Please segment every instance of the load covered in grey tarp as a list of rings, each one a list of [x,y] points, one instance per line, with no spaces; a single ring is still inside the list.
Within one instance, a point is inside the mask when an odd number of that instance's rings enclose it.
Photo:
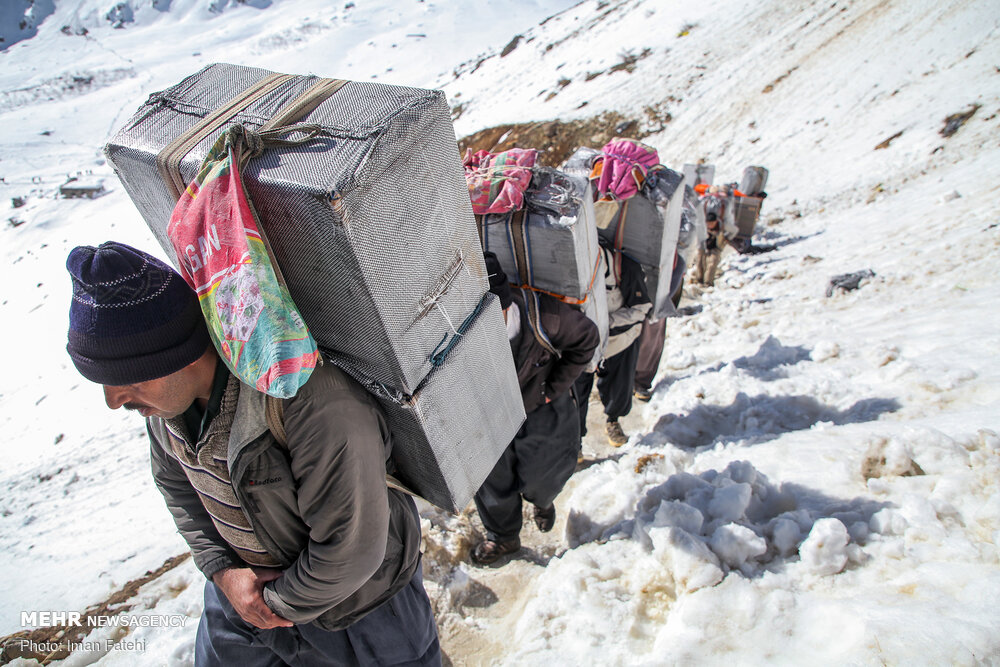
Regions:
[[[732,209],[733,217],[733,223],[737,229],[737,238],[748,239],[752,237],[760,212],[763,201],[762,194],[765,190],[769,173],[767,169],[761,166],[749,166],[744,169],[739,189],[745,196],[734,196]]]
[[[659,164],[650,169],[639,193],[619,204],[618,210],[603,227],[598,223],[598,234],[612,246],[621,248],[624,253],[642,265],[649,296],[653,303],[652,316],[657,319],[679,315],[670,298],[670,285],[681,222],[684,196],[684,176]],[[563,170],[574,175],[589,176],[595,159],[602,153],[594,148],[580,147],[563,164]],[[625,225],[621,229],[621,239],[617,239],[622,207],[626,210]]]
[[[685,178],[685,182],[692,187],[700,184],[713,185],[715,168],[714,165],[702,164],[692,164],[688,163],[683,166],[682,172]]]
[[[661,165],[649,170],[639,194],[622,202],[617,213],[605,229],[599,229],[599,234],[609,242],[620,247],[623,253],[640,263],[643,269],[647,288],[653,307],[651,316],[656,319],[678,315],[670,297],[670,286],[681,221],[684,195],[683,178],[679,173]],[[622,210],[626,213],[622,222]]]
[[[748,196],[758,196],[765,190],[769,173],[765,167],[759,166],[749,166],[744,169],[739,188],[741,192]]]
[[[535,167],[525,199],[524,230],[529,264],[527,268],[531,287],[547,292],[580,309],[596,324],[601,336],[601,343],[595,352],[594,367],[602,358],[609,327],[602,255],[599,250],[597,231],[594,224],[591,188],[587,179],[544,167]],[[495,254],[512,284],[520,284],[518,267],[511,241],[513,213],[484,215],[482,229],[483,248]]]
[[[439,506],[457,510],[465,505],[523,422],[523,407],[500,311],[487,297],[488,282],[448,107],[442,92],[356,81],[345,83],[317,105],[307,105],[299,122],[320,126],[320,136],[300,146],[270,148],[249,162],[243,173],[249,193],[291,295],[325,356],[356,378],[382,400],[396,436],[395,458],[400,479]],[[205,155],[222,130],[237,122],[253,132],[302,100],[305,93],[329,81],[310,76],[277,75],[255,68],[216,63],[167,90],[153,94],[104,149],[135,204],[170,258],[176,256],[165,231],[176,199],[157,165],[158,154],[192,129],[218,116],[225,124],[193,142],[178,164],[184,184],[193,180]],[[480,405],[480,396],[489,396],[489,412]]]

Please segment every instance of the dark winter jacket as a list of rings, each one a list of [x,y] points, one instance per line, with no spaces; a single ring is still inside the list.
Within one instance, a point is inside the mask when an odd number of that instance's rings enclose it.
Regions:
[[[555,298],[543,294],[539,295],[540,317],[542,329],[554,348],[560,352],[558,359],[538,342],[530,327],[524,303],[525,296],[522,290],[513,290],[513,301],[521,320],[520,332],[511,342],[513,355],[525,410],[528,414],[546,402],[546,398],[554,399],[568,390],[594,357],[594,353],[600,342],[600,335],[597,326],[581,312]]]
[[[381,409],[357,383],[331,364],[318,367],[296,396],[283,402],[287,447],[277,444],[265,420],[265,395],[245,385],[231,382],[226,392],[237,391],[239,400],[225,402],[234,405],[235,415],[228,436],[228,468],[238,501],[260,543],[283,569],[283,576],[265,585],[264,599],[276,614],[295,623],[313,622],[329,630],[345,628],[391,597],[409,582],[419,563],[420,524],[411,498],[386,487],[385,476],[392,440]],[[178,438],[191,447],[178,420],[148,419],[153,476],[200,570],[208,577],[225,568],[246,566],[219,533],[171,449],[171,441]]]

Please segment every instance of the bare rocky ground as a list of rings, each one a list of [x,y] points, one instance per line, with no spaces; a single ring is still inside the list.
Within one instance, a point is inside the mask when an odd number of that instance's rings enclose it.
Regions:
[[[644,120],[625,116],[616,112],[607,112],[593,117],[569,121],[552,120],[528,123],[502,125],[486,129],[459,140],[460,152],[485,150],[491,152],[498,152],[515,148],[536,148],[539,152],[539,162],[545,166],[558,167],[580,146],[601,147],[613,138],[621,136],[640,140],[650,135],[655,128],[649,126],[648,118]]]

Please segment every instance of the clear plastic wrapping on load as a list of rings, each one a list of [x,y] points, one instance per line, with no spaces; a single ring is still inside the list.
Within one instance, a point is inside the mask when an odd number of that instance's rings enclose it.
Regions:
[[[594,365],[602,358],[609,330],[602,254],[599,250],[597,231],[593,221],[593,209],[591,189],[587,179],[550,168],[536,167],[525,200],[524,227],[529,264],[528,269],[530,286],[542,292],[553,295],[581,310],[596,324],[601,336],[601,344],[595,352]],[[513,213],[484,215],[482,227],[483,249],[494,252],[512,284],[521,284],[511,236]]]
[[[692,265],[699,246],[707,239],[707,229],[704,210],[699,204],[699,199],[697,194],[685,179],[684,194],[680,228],[678,238],[677,252],[684,260],[687,265]]]
[[[618,210],[597,223],[599,235],[612,246],[621,248],[623,252],[642,265],[650,298],[653,302],[653,318],[677,316],[677,312],[670,299],[670,287],[683,210],[685,177],[677,172],[662,166],[650,169],[639,194],[624,201],[611,203]],[[601,151],[581,146],[568,158],[561,168],[568,173],[588,177],[595,158],[601,155]],[[619,223],[623,206],[626,212],[625,226],[619,230]],[[710,179],[712,174],[704,172]]]
[[[688,163],[683,166],[682,172],[685,178],[685,182],[692,187],[700,184],[713,185],[715,169],[714,165],[702,164],[692,164]]]

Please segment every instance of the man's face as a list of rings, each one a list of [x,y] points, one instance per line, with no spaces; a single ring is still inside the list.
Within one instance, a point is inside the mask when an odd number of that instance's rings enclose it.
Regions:
[[[139,412],[143,417],[154,416],[167,419],[180,415],[192,404],[197,396],[196,386],[186,368],[167,376],[135,384],[117,386],[103,385],[107,405],[113,410],[122,407]]]

